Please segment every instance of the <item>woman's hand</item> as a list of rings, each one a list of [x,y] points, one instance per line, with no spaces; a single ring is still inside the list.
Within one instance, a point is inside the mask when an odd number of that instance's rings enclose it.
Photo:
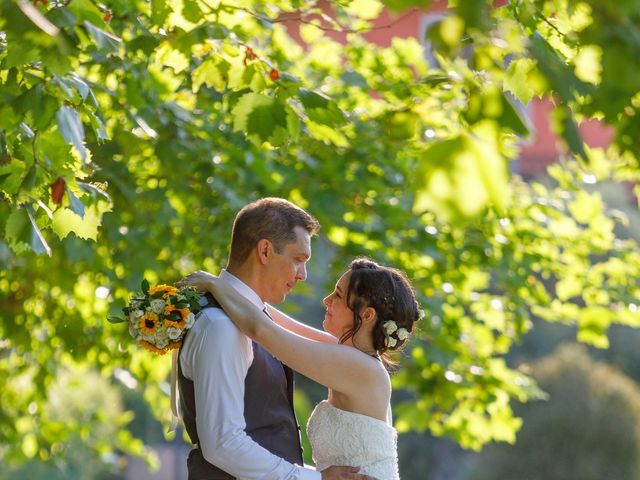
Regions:
[[[266,322],[267,318],[263,311],[254,305],[244,297],[232,286],[219,277],[204,271],[197,271],[188,275],[175,284],[178,286],[191,286],[202,292],[210,292],[220,304],[223,309],[237,327],[244,333],[254,339],[258,328],[262,324]]]
[[[176,283],[177,286],[180,287],[190,286],[195,288],[201,292],[211,292],[211,288],[215,283],[220,278],[205,271],[200,270],[189,274]]]

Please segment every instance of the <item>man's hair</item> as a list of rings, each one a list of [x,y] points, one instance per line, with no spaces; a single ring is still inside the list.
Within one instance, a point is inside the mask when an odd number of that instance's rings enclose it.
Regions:
[[[249,256],[251,251],[261,239],[267,239],[273,244],[276,252],[280,254],[286,244],[295,243],[297,238],[294,229],[298,226],[303,228],[312,236],[318,232],[320,225],[316,219],[304,210],[285,199],[269,197],[260,199],[245,206],[237,214],[233,225],[229,263],[243,264]]]

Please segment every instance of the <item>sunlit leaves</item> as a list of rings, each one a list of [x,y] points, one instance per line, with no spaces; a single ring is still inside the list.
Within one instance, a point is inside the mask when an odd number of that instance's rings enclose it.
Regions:
[[[211,58],[206,60],[195,69],[193,70],[192,75],[193,76],[192,85],[193,91],[196,92],[200,89],[203,84],[207,86],[221,91],[225,88],[226,82],[225,74],[229,67],[228,63],[223,60]]]
[[[87,239],[96,240],[102,216],[109,209],[104,202],[86,207],[82,206],[81,202],[76,198],[72,202],[69,208],[62,208],[53,213],[52,230],[62,239],[72,232],[80,238]]]
[[[25,413],[36,394],[45,399],[60,357],[93,365],[106,374],[127,364],[159,418],[166,419],[168,400],[156,386],[166,378],[169,365],[135,350],[123,329],[104,323],[111,307],[123,302],[143,277],[168,283],[197,268],[216,271],[225,263],[233,214],[249,200],[268,194],[288,197],[320,218],[333,258],[328,270],[338,270],[353,256],[363,254],[404,269],[413,281],[426,314],[394,386],[412,397],[396,414],[398,430],[423,429],[449,436],[470,449],[491,441],[512,441],[520,423],[510,410],[510,401],[540,397],[534,382],[507,367],[502,357],[532,325],[532,317],[575,325],[579,339],[603,347],[611,323],[640,324],[636,303],[640,261],[635,243],[616,240],[616,227],[629,224],[609,210],[603,197],[580,184],[608,179],[621,164],[632,165],[638,141],[637,57],[632,38],[581,6],[553,14],[560,2],[509,2],[489,12],[485,2],[458,2],[428,33],[430,66],[421,39],[393,39],[389,47],[374,46],[352,31],[343,45],[319,25],[317,8],[290,1],[254,2],[244,11],[219,1],[118,2],[105,6],[86,0],[37,6],[62,33],[54,38],[37,27],[10,0],[2,0],[0,71],[0,230],[5,240],[0,243],[0,336],[12,343],[0,354],[0,371],[14,387],[29,360],[38,377],[0,406],[0,418],[17,418],[21,430],[8,433],[14,459],[44,448],[36,431],[56,432],[61,427],[38,416],[38,425]],[[527,185],[509,176],[509,164],[528,132],[527,101],[552,93],[556,109],[551,126],[563,135],[570,148],[592,161],[588,168],[567,162],[552,169],[554,183]],[[323,27],[365,29],[379,6],[378,2],[334,2],[336,18],[323,17]],[[615,129],[614,149],[581,148],[579,121],[603,116]],[[300,6],[309,21],[299,28],[305,46],[298,44],[278,18]],[[142,449],[121,430],[117,437],[132,452]],[[36,442],[20,448],[28,433],[36,435]],[[310,277],[326,270],[325,263],[310,271]],[[420,2],[386,2],[396,8]],[[51,258],[33,253],[51,248]],[[84,435],[102,418],[83,426]]]
[[[288,115],[294,115],[289,108],[279,102],[275,98],[254,93],[247,93],[239,99],[232,112],[234,116],[233,127],[235,131],[245,132],[249,139],[259,144],[267,141],[274,145],[280,145],[287,141],[289,135],[297,135],[296,124],[287,121]]]
[[[160,0],[152,0],[151,5],[151,19],[155,25],[163,25],[172,11],[171,3],[166,1]]]
[[[85,138],[83,125],[76,110],[67,106],[62,106],[56,114],[56,119],[62,135],[69,144],[74,146],[76,150],[80,155],[83,161],[86,161],[87,155],[84,143],[84,138]]]
[[[425,150],[424,157],[430,161],[423,164],[422,171],[424,176],[418,187],[414,211],[420,212],[426,209],[434,209],[447,212],[455,217],[459,215],[470,217],[475,215],[488,205],[492,205],[500,209],[504,208],[508,201],[507,173],[495,139],[495,124],[485,121],[475,129],[472,135],[464,135],[437,143]]]
[[[112,53],[117,53],[119,46],[121,42],[121,39],[97,27],[89,21],[85,21],[84,25],[96,44],[100,50],[105,50]]]
[[[575,71],[576,77],[585,82],[592,83],[596,85],[600,84],[602,79],[602,50],[599,46],[593,45],[588,45],[579,49],[579,50],[574,60],[575,62]]]
[[[378,0],[355,0],[349,4],[346,11],[362,19],[369,20],[377,18],[384,7],[383,3]]]
[[[344,123],[345,119],[344,115],[333,101],[326,96],[307,89],[301,88],[299,91],[299,98],[305,109],[307,115],[312,121],[332,127],[338,126]]]
[[[13,249],[19,252],[24,250],[30,242],[31,238],[31,233],[30,220],[25,209],[17,209],[11,213],[7,219],[5,230],[7,238],[11,243]]]
[[[516,98],[525,104],[529,103],[534,96],[540,96],[545,92],[544,83],[544,79],[537,73],[535,61],[529,58],[519,58],[512,61],[507,71],[507,76],[504,84],[507,89],[516,96]]]

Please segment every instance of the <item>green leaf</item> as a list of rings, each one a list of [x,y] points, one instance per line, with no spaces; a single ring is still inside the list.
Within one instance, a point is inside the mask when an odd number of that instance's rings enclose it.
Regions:
[[[79,200],[67,185],[66,189],[70,202],[69,208],[76,214],[81,218],[84,218],[85,208],[84,204]]]
[[[273,98],[268,96],[255,93],[247,93],[240,98],[232,111],[234,119],[234,131],[244,132],[248,138],[257,143],[273,140],[278,144],[286,140],[287,124],[287,116],[284,106]]]
[[[63,137],[69,144],[73,145],[81,157],[83,162],[85,162],[87,158],[87,152],[84,143],[85,136],[83,126],[78,113],[76,110],[68,106],[62,106],[58,111],[56,115],[58,126]]]
[[[115,324],[122,323],[126,323],[127,321],[126,319],[121,317],[115,316],[108,316],[107,319],[109,323]]]
[[[120,38],[97,27],[92,23],[85,20],[84,25],[100,50],[105,50],[113,53],[117,53],[122,42]]]
[[[105,199],[111,203],[111,199],[107,192],[89,183],[77,182],[78,187],[85,192],[92,195],[94,202],[97,198],[101,197]]]
[[[70,27],[81,23],[85,21],[89,21],[95,25],[105,25],[105,22],[103,18],[103,14],[92,0],[74,0],[65,4],[66,8],[61,10],[70,12],[74,15],[67,15],[67,26]]]
[[[559,105],[553,110],[551,115],[553,127],[555,131],[561,134],[562,138],[566,141],[569,148],[573,153],[584,161],[588,161],[589,158],[586,152],[584,144],[577,127],[571,109],[565,105]]]
[[[411,111],[401,111],[399,112],[389,112],[382,118],[381,123],[385,133],[391,141],[402,141],[410,139],[415,135],[417,123],[419,119],[418,115]]]
[[[37,175],[37,169],[36,165],[32,165],[34,166],[30,167],[21,185],[21,189],[29,191],[35,186]]]
[[[97,240],[98,230],[101,223],[102,215],[111,209],[104,201],[97,204],[85,206],[84,215],[85,216],[81,217],[68,208],[62,208],[55,211],[53,215],[54,218],[52,224],[53,231],[62,239],[72,232],[76,234],[79,238]]]
[[[384,0],[383,3],[390,9],[395,12],[403,12],[407,10],[412,7],[418,7],[425,10],[432,4],[432,0]]]
[[[141,285],[141,291],[146,295],[147,295],[150,289],[150,285],[147,279],[145,278],[143,278]]]
[[[27,212],[25,208],[17,208],[8,216],[5,228],[6,237],[11,242],[12,249],[16,250],[20,245],[27,246],[29,245],[31,238],[30,220]]]
[[[543,80],[538,80],[538,86],[532,80],[532,75],[536,68],[535,61],[529,58],[519,58],[512,61],[508,68],[504,83],[506,89],[515,95],[519,100],[525,104],[529,103],[534,96],[541,95],[543,89],[540,83]]]
[[[510,129],[513,132],[523,137],[528,136],[530,129],[528,125],[528,120],[524,117],[516,110],[511,101],[497,85],[484,85],[478,92],[470,96],[468,108],[465,112],[465,116],[471,125],[481,122],[487,119],[494,119],[499,123],[501,127]]]
[[[39,82],[18,100],[20,103],[19,111],[33,119],[33,127],[39,130],[47,128],[53,120],[56,111],[58,107],[58,102],[52,97],[45,93],[45,88],[44,84]]]
[[[422,175],[416,175],[417,193],[414,208],[415,213],[433,209],[446,214],[453,220],[460,217],[469,218],[479,214],[488,204],[503,210],[509,202],[508,175],[506,161],[499,152],[496,135],[496,126],[494,122],[487,120],[474,126],[473,136],[464,134],[458,137],[436,143],[425,151],[424,157],[428,159],[421,168]]]
[[[585,191],[581,191],[576,194],[576,198],[568,206],[571,213],[578,222],[585,224],[589,224],[594,219],[601,215],[604,207],[601,195],[598,193],[591,194]]]
[[[11,248],[17,253],[21,253],[27,246],[37,254],[45,253],[51,257],[51,250],[35,221],[35,213],[30,205],[15,210],[9,215],[5,227],[6,237],[10,242]]]
[[[151,0],[151,19],[156,26],[163,27],[168,17],[173,11],[171,7],[170,3],[164,0]]]
[[[368,20],[372,20],[378,17],[380,13],[384,7],[383,3],[378,0],[353,0],[348,4],[347,11],[351,14],[356,16],[362,19]]]
[[[572,68],[567,64],[566,60],[561,57],[542,36],[539,32],[535,32],[531,38],[529,48],[532,55],[537,60],[539,68],[545,75],[552,87],[566,103],[575,98],[576,93],[584,95],[591,91],[591,86],[579,80],[576,76]]]
[[[299,88],[298,94],[307,114],[312,121],[332,127],[341,125],[345,123],[345,117],[343,113],[338,107],[336,103],[328,97],[322,94],[303,88]]]
[[[578,322],[578,340],[582,342],[590,344],[598,348],[608,348],[609,342],[606,332],[611,322],[615,320],[615,314],[608,309],[599,307],[590,307],[582,310]]]
[[[579,296],[582,291],[584,287],[584,282],[579,278],[575,276],[566,276],[556,283],[556,294],[560,300],[565,301],[571,298]]]
[[[104,124],[100,118],[95,114],[92,111],[89,116],[92,128],[98,140],[98,141],[105,140],[110,140],[109,134],[107,133],[106,128]]]
[[[198,92],[203,84],[209,87],[214,88],[219,91],[224,90],[228,77],[227,73],[229,69],[229,65],[226,61],[211,59],[207,59],[192,72],[192,88],[193,92]]]
[[[26,208],[31,225],[31,235],[30,246],[33,251],[37,254],[45,253],[49,256],[51,256],[51,250],[48,244],[44,238],[40,230],[35,221],[35,213],[32,207],[29,206]]]
[[[197,0],[183,0],[183,4],[182,13],[183,17],[190,22],[197,23],[203,19],[203,13],[199,5]]]

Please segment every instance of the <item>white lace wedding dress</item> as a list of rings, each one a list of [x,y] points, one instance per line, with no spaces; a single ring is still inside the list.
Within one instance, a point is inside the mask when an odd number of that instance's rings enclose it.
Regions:
[[[373,476],[380,480],[399,480],[397,453],[397,432],[392,426],[383,421],[364,415],[346,411],[336,408],[325,399],[317,405],[309,418],[307,425],[307,432],[312,448],[312,455],[318,471],[333,465],[340,466],[361,466],[360,473]]]

